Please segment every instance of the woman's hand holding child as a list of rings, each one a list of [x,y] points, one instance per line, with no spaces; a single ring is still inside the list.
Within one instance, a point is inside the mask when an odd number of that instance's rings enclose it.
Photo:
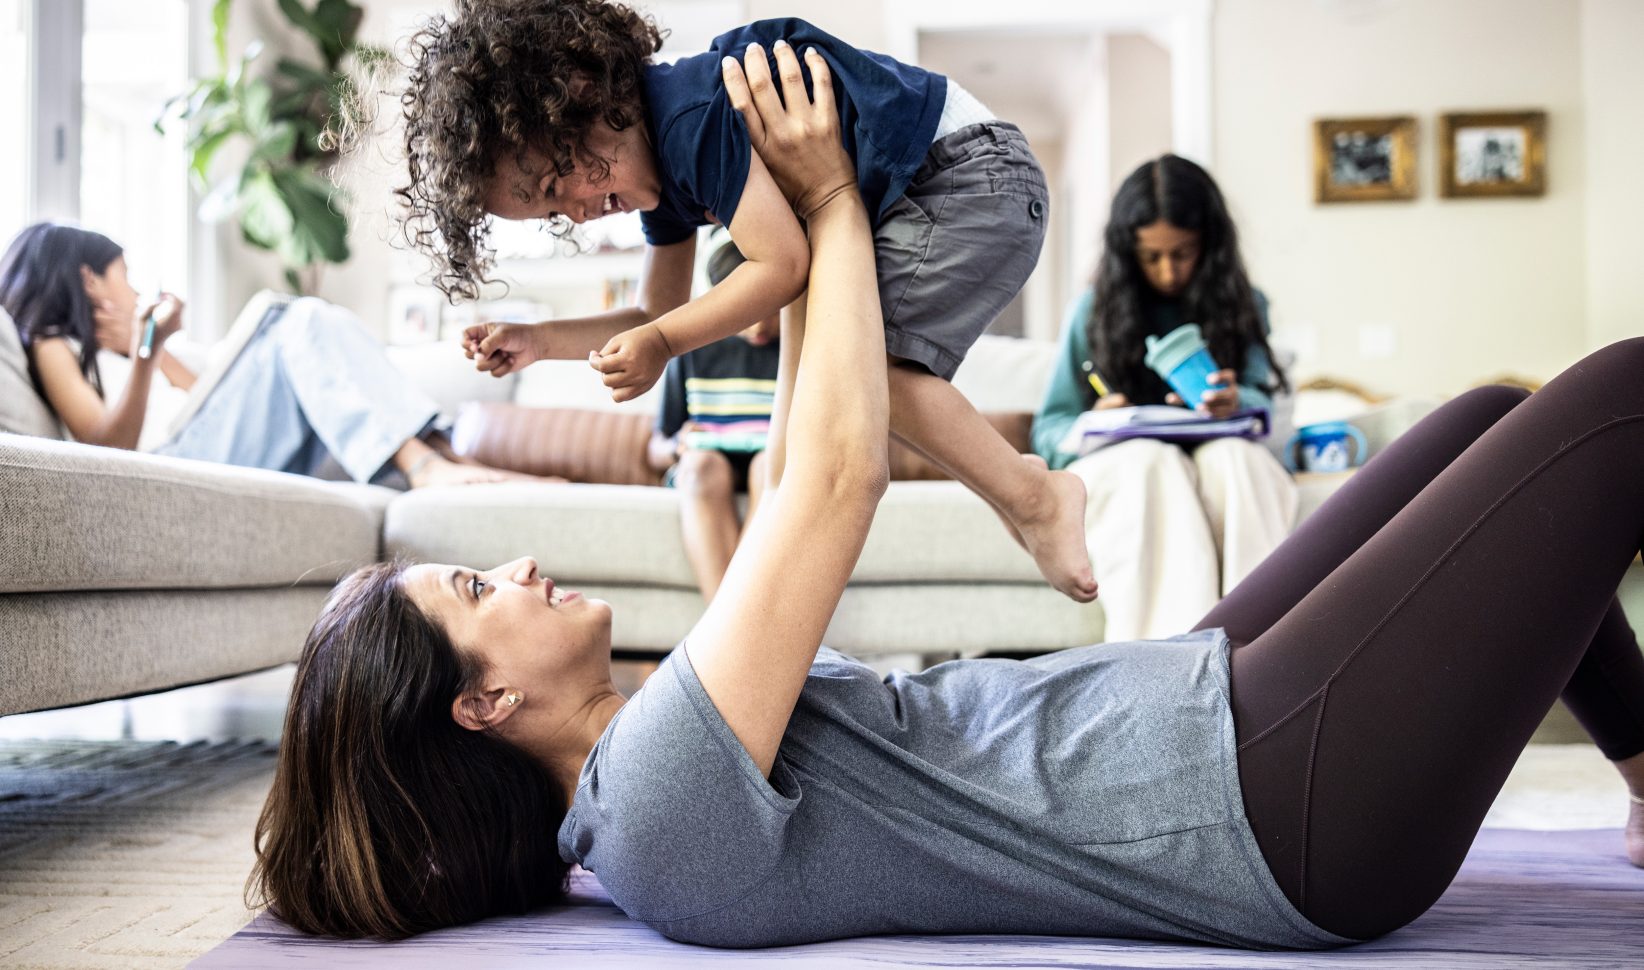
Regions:
[[[778,97],[763,50],[754,43],[747,48],[746,67],[729,55],[722,60],[722,74],[730,101],[745,121],[751,142],[800,220],[807,220],[835,197],[856,195],[857,177],[854,165],[842,145],[829,68],[824,58],[812,48],[804,53],[813,80],[814,100],[805,90],[798,57],[786,42],[778,41],[773,48],[783,86],[782,98]]]

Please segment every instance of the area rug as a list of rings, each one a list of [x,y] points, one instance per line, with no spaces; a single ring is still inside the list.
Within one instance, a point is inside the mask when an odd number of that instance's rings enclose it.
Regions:
[[[1411,926],[1372,943],[1332,952],[1270,953],[1104,939],[1010,936],[877,937],[758,951],[720,951],[674,943],[620,913],[592,876],[578,871],[569,904],[524,917],[490,920],[393,944],[337,942],[306,937],[263,915],[189,967],[193,970],[255,970],[259,968],[392,968],[396,970],[501,970],[508,968],[693,968],[713,964],[799,968],[981,967],[994,968],[1358,968],[1644,967],[1644,872],[1625,862],[1620,832],[1612,829],[1555,832],[1496,829],[1482,832],[1455,883],[1436,906]]]
[[[181,744],[162,742],[8,740],[0,744],[0,967],[9,970],[175,970],[229,937],[253,915],[241,902],[241,888],[252,863],[251,831],[275,765],[275,747],[263,741]]]

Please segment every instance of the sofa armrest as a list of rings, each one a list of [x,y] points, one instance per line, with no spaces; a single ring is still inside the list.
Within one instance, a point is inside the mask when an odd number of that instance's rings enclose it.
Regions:
[[[649,414],[564,408],[535,408],[500,402],[473,402],[460,406],[450,437],[456,453],[493,467],[535,475],[563,477],[579,483],[630,485],[658,485],[659,477],[645,461],[653,420]]]

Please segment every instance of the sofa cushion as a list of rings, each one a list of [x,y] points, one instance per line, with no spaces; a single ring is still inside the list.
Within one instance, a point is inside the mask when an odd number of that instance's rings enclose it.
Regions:
[[[678,493],[673,489],[634,486],[505,484],[417,490],[397,498],[388,508],[384,526],[385,551],[419,561],[437,561],[487,568],[522,556],[533,555],[546,575],[569,584],[632,584],[694,589],[696,585],[681,541]],[[1015,544],[988,505],[961,485],[951,482],[894,482],[883,499],[854,576],[856,582],[885,583],[970,582],[1036,584],[1043,582],[1031,558]]]
[[[953,385],[961,391],[977,410],[985,413],[1024,412],[1031,414],[1041,406],[1059,350],[1058,342],[985,334],[973,345],[953,378]]]
[[[538,475],[563,477],[586,484],[656,485],[660,476],[646,462],[646,449],[655,417],[646,413],[583,409],[524,407],[508,403],[470,402],[459,409],[450,435],[455,452],[491,466]]]
[[[377,559],[383,507],[395,493],[385,489],[323,482],[298,476],[13,435],[0,436],[0,592],[247,587],[331,583],[353,567]]]
[[[56,438],[65,437],[62,426],[47,404],[36,392],[29,374],[27,358],[14,322],[4,309],[0,309],[0,433],[11,433]]]
[[[678,495],[673,489],[643,486],[506,483],[412,490],[396,499],[387,509],[383,527],[384,552],[417,561],[434,561],[486,568],[527,555],[535,557],[544,573],[559,582],[651,585],[695,589],[695,584],[679,538]]]

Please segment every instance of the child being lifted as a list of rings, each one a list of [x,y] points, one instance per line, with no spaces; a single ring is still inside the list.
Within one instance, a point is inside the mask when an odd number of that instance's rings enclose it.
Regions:
[[[1020,290],[1037,262],[1046,230],[1047,194],[1042,171],[1018,128],[998,120],[972,96],[944,77],[849,45],[798,19],[760,21],[722,34],[705,54],[652,64],[662,40],[655,22],[620,4],[591,0],[458,0],[453,18],[434,17],[410,42],[412,67],[402,100],[410,181],[400,189],[408,238],[435,260],[439,286],[451,297],[474,298],[492,267],[485,217],[545,220],[553,231],[619,212],[639,211],[648,244],[635,306],[584,318],[537,324],[481,324],[466,332],[465,351],[498,377],[542,358],[589,358],[618,402],[637,397],[660,379],[669,358],[725,338],[780,310],[785,358],[800,352],[809,250],[802,222],[822,201],[818,185],[791,208],[754,150],[764,132],[749,132],[721,80],[721,60],[747,52],[772,54],[784,88],[797,91],[808,75],[831,76],[843,135],[875,233],[877,276],[886,334],[892,433],[989,501],[1053,587],[1083,603],[1098,592],[1083,539],[1084,487],[1079,478],[1018,454],[949,382],[968,349]],[[690,300],[696,229],[711,222],[724,225],[746,259],[723,283]],[[754,56],[747,69],[754,96],[776,97],[767,61]],[[773,474],[779,474],[781,442],[771,442]]]

